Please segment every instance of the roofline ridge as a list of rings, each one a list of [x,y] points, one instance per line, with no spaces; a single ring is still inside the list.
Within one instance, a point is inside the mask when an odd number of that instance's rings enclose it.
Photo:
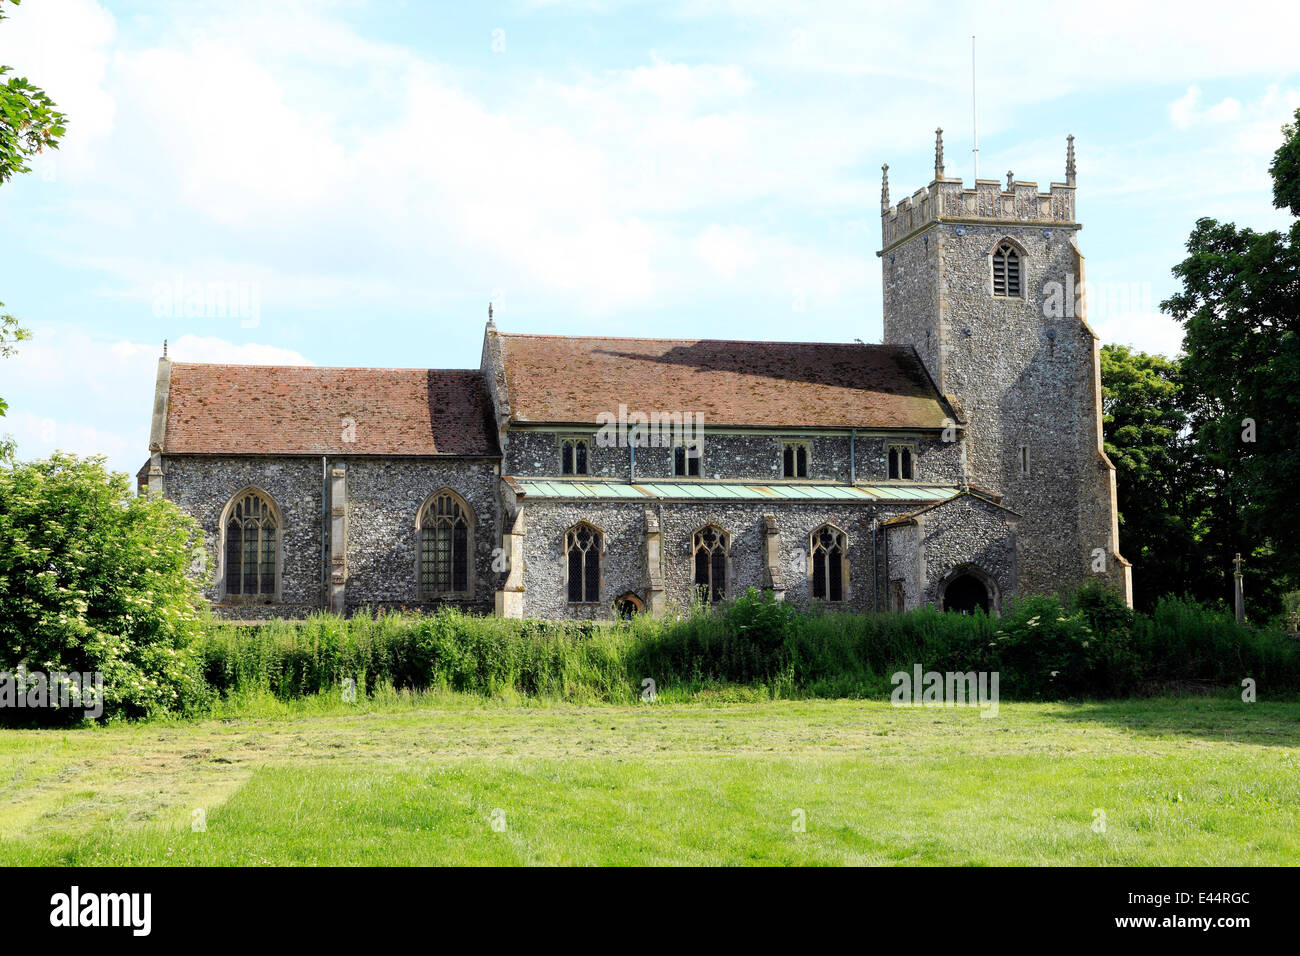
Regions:
[[[498,332],[503,338],[536,338],[591,341],[598,340],[607,340],[631,342],[667,342],[696,343],[713,342],[723,344],[769,345],[801,345],[825,347],[876,348],[901,349],[909,347],[894,344],[882,343],[812,341],[802,340],[767,340],[659,337],[627,336],[575,335],[552,333],[514,333]]]

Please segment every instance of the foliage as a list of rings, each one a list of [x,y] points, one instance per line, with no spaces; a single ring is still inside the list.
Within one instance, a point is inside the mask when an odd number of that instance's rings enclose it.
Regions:
[[[1105,698],[1157,691],[1188,681],[1212,682],[1229,691],[1248,675],[1271,694],[1300,691],[1300,642],[1288,635],[1238,625],[1231,616],[1182,599],[1163,599],[1151,615],[1131,612],[1114,592],[1086,587],[1065,605],[1051,597],[1028,598],[999,619],[943,613],[928,607],[905,613],[845,613],[797,609],[752,592],[725,606],[659,619],[643,616],[617,623],[515,621],[470,616],[448,608],[427,616],[394,614],[346,619],[322,615],[298,622],[278,621],[263,625],[212,623],[201,641],[202,670],[213,690],[224,696],[266,691],[286,700],[319,693],[337,694],[349,678],[362,694],[386,687],[416,691],[442,689],[486,695],[633,703],[651,679],[659,693],[687,694],[729,687],[751,688],[764,697],[885,697],[891,690],[890,675],[918,664],[936,671],[997,670],[1007,699]]]
[[[1198,467],[1188,435],[1188,414],[1182,403],[1183,393],[1179,360],[1131,350],[1127,346],[1107,344],[1100,351],[1105,449],[1116,469],[1121,550],[1133,563],[1134,602],[1148,611],[1161,595],[1186,591],[1205,596],[1222,596],[1225,568],[1215,569],[1198,533],[1207,498],[1202,494],[1204,469]]]
[[[19,326],[17,318],[0,311],[0,359],[11,356],[16,350],[14,344],[30,337],[29,331]],[[15,445],[9,437],[4,436],[0,438],[0,463],[12,460],[15,452]],[[4,416],[8,408],[7,402],[0,396],[0,417]],[[4,303],[0,301],[0,310],[4,308]]]
[[[1183,287],[1161,305],[1186,328],[1181,374],[1196,451],[1209,470],[1206,534],[1215,565],[1226,568],[1234,552],[1243,553],[1255,578],[1249,591],[1267,614],[1278,609],[1283,580],[1300,580],[1300,542],[1278,530],[1300,526],[1300,388],[1300,220],[1286,232],[1260,232],[1202,217],[1187,242],[1188,255],[1173,271]],[[1300,193],[1300,134],[1295,123],[1285,128],[1285,140],[1272,161],[1276,204],[1297,213],[1296,198]]]
[[[190,575],[199,531],[192,519],[161,497],[134,497],[126,475],[106,471],[102,458],[81,459],[60,453],[46,460],[0,469],[0,670],[13,671],[21,664],[29,671],[101,672],[104,680],[104,717],[135,717],[194,706],[204,693],[189,648],[200,628],[198,587]]]
[[[7,76],[13,71],[11,67],[0,65],[0,184],[7,183],[15,173],[29,173],[28,159],[46,149],[57,149],[61,138],[66,131],[66,116],[55,108],[55,104],[43,90],[33,85],[25,77]],[[3,8],[4,0],[0,0],[0,19],[4,19]],[[21,0],[7,0],[17,6]]]

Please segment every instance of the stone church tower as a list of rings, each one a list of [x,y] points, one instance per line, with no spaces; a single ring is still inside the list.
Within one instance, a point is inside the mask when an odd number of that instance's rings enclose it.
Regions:
[[[881,189],[884,344],[914,346],[938,388],[958,412],[964,437],[966,479],[972,487],[1000,496],[1001,504],[1017,513],[1018,580],[1023,593],[1054,593],[1100,577],[1131,599],[1130,565],[1119,553],[1114,467],[1103,452],[1098,338],[1087,322],[1083,304],[1084,261],[1076,240],[1074,138],[1069,136],[1065,179],[1041,193],[1034,181],[976,180],[972,189],[944,174],[942,131],[937,134],[934,180],[891,207],[886,165]]]

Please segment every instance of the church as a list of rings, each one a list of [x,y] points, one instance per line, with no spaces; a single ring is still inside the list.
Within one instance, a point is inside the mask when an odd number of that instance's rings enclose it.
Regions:
[[[800,605],[860,611],[899,611],[923,606],[996,614],[1022,595],[1067,592],[1090,580],[1104,581],[1131,601],[1130,565],[1119,552],[1114,467],[1103,452],[1099,343],[1072,291],[1083,286],[1084,261],[1076,239],[1074,137],[1068,140],[1065,177],[1040,193],[1036,182],[946,178],[939,131],[933,182],[891,205],[886,165],[881,196],[884,343],[801,343],[512,334],[487,321],[478,369],[401,369],[242,366],[159,361],[148,460],[137,475],[142,493],[163,494],[196,519],[204,532],[203,580],[216,614],[247,619],[451,606],[505,617],[607,619],[729,600],[753,587]]]

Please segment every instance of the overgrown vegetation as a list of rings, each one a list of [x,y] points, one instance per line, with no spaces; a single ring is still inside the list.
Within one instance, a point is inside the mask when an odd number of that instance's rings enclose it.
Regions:
[[[515,621],[467,616],[451,609],[427,616],[394,614],[346,619],[321,614],[302,622],[279,621],[261,625],[214,623],[206,629],[197,649],[204,680],[220,696],[269,693],[283,699],[341,691],[349,679],[361,695],[391,688],[629,703],[652,691],[686,693],[740,684],[772,697],[881,697],[891,691],[891,674],[920,664],[929,671],[999,671],[1003,697],[1024,700],[1103,698],[1185,689],[1189,685],[1240,691],[1242,678],[1253,678],[1260,694],[1300,693],[1300,642],[1294,635],[1239,626],[1230,616],[1181,599],[1164,599],[1151,614],[1134,614],[1109,592],[1089,587],[1065,605],[1053,597],[1030,597],[1000,619],[946,614],[927,608],[903,614],[806,613],[753,592],[713,612],[698,608],[681,617],[615,623]]]
[[[199,680],[192,653],[202,626],[199,591],[190,573],[200,535],[196,523],[172,503],[159,497],[135,497],[124,474],[106,471],[103,458],[81,459],[59,453],[46,460],[0,468],[0,672],[40,673],[42,684],[58,672],[103,674],[103,717],[139,717],[167,712],[184,712],[200,706],[209,693]],[[81,716],[79,709],[18,709],[0,706],[0,722],[63,721]]]

